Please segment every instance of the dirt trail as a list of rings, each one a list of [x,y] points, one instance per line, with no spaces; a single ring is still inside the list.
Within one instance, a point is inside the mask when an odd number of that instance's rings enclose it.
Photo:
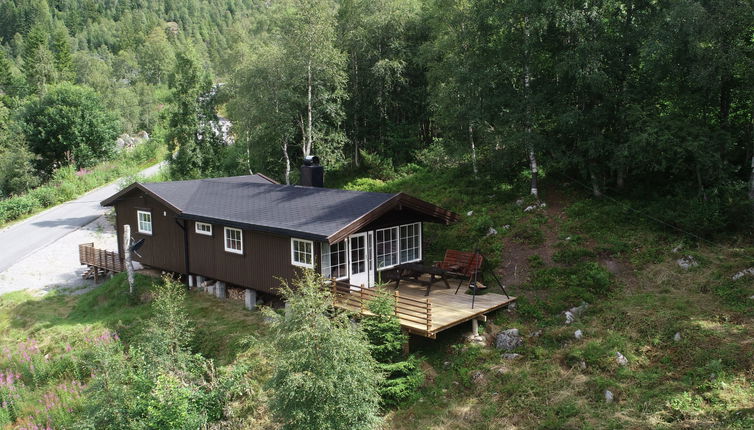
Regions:
[[[542,190],[540,197],[547,206],[537,211],[546,217],[546,222],[538,228],[542,230],[544,241],[540,244],[534,245],[523,242],[510,235],[504,238],[504,245],[501,266],[497,272],[504,285],[519,286],[527,282],[531,273],[529,258],[535,255],[539,256],[547,266],[556,265],[551,259],[557,250],[557,245],[560,241],[561,227],[565,222],[567,217],[565,210],[571,200],[560,188],[551,186]],[[600,256],[597,261],[609,271],[615,275],[619,275],[626,272],[626,263],[604,256]],[[585,238],[584,247],[591,249],[595,248],[595,244],[590,238]],[[534,213],[518,222],[523,223],[529,222]]]

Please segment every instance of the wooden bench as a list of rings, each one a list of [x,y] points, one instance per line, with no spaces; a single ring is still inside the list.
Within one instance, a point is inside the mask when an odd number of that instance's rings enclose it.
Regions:
[[[477,276],[483,262],[483,257],[480,253],[474,252],[467,252],[450,249],[447,249],[443,261],[434,263],[436,266],[446,271],[449,275],[461,278],[460,286],[464,279],[471,281],[474,275],[477,274]]]

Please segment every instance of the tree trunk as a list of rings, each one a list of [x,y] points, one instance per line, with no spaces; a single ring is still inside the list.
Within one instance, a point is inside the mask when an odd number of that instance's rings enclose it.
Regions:
[[[469,137],[472,155],[472,163],[474,178],[475,180],[478,179],[477,156],[474,138],[473,131],[473,126],[471,122],[470,122],[468,127]]]
[[[624,171],[622,167],[617,168],[616,179],[616,185],[618,189],[623,189],[625,184],[623,183],[625,182],[624,175]]]
[[[538,168],[536,156],[532,145],[530,143],[529,148],[529,160],[531,171],[531,194],[538,198]]]
[[[290,170],[291,172],[290,163],[290,158],[288,152],[288,143],[287,139],[284,139],[282,144],[282,148],[285,162],[285,181],[286,185],[290,185]]]
[[[530,193],[538,199],[538,167],[533,143],[531,138],[532,130],[531,122],[532,120],[532,112],[530,100],[530,86],[529,51],[529,45],[530,31],[528,25],[528,15],[524,20],[525,43],[526,43],[524,66],[524,94],[526,134],[526,147],[528,151],[529,160],[531,171],[531,186]]]
[[[127,274],[127,278],[129,286],[129,293],[133,296],[134,288],[134,270],[132,261],[130,248],[131,244],[131,234],[130,225],[125,224],[123,228],[123,246],[124,260],[126,268]]]
[[[589,171],[592,187],[594,197],[601,198],[602,196],[602,192],[601,192],[598,179],[592,168],[590,168]]]
[[[700,168],[698,162],[695,167],[695,170],[700,194],[706,202],[707,198],[703,182]]]
[[[754,101],[752,101],[752,109],[750,123],[750,138],[752,141],[752,151],[753,149],[751,160],[751,170],[749,184],[749,199],[752,205],[752,210],[754,213]]]
[[[311,155],[312,145],[313,143],[312,130],[312,69],[311,60],[309,60],[307,67],[307,128],[305,146],[304,144],[303,153],[304,157]]]

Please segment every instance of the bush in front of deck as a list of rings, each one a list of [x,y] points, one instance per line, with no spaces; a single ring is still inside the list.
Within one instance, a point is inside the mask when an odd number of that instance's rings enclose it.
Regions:
[[[408,342],[408,336],[402,331],[399,319],[394,315],[394,299],[392,295],[382,289],[377,297],[368,303],[369,310],[375,315],[366,315],[362,321],[362,327],[371,344],[370,348],[372,355],[378,363],[378,368],[385,375],[385,379],[380,387],[380,392],[383,407],[393,407],[418,396],[418,389],[424,381],[424,375],[420,367],[419,360],[414,356],[403,357],[403,345]]]

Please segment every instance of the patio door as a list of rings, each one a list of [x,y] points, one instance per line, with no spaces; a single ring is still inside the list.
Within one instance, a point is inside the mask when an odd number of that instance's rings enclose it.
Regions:
[[[373,253],[372,248],[373,239],[372,232],[356,234],[349,236],[349,270],[350,284],[358,286],[363,285],[370,288],[373,284],[374,276],[372,256]]]

